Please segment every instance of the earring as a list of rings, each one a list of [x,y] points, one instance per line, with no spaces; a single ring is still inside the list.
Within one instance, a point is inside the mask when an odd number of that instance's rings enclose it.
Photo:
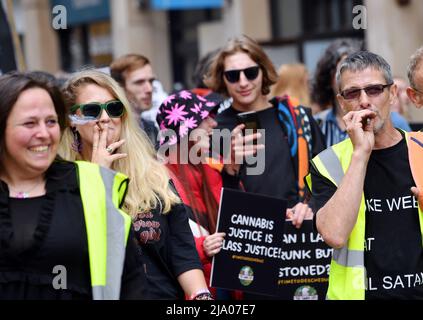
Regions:
[[[71,143],[72,150],[78,153],[80,153],[82,150],[82,142],[80,138],[80,136],[78,132],[75,128],[72,128],[73,137],[74,137],[72,144]]]

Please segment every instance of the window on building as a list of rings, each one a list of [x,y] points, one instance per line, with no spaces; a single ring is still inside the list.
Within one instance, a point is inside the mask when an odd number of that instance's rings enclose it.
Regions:
[[[284,63],[291,63],[300,62],[305,63],[311,73],[314,71],[317,61],[322,53],[330,42],[337,38],[348,37],[364,39],[364,30],[356,30],[353,26],[354,15],[353,8],[358,5],[363,5],[363,0],[270,0],[271,7],[272,26],[273,40],[263,45],[277,67]]]
[[[170,10],[169,12],[171,43],[174,83],[182,88],[193,87],[192,76],[199,57],[198,46],[198,25],[204,22],[208,22],[221,19],[221,9],[199,9],[197,10]]]
[[[354,31],[352,24],[354,18],[353,11],[354,6],[358,5],[362,5],[362,1],[356,0],[301,0],[302,10],[302,18],[304,34],[311,36],[316,36],[327,33],[337,33]]]

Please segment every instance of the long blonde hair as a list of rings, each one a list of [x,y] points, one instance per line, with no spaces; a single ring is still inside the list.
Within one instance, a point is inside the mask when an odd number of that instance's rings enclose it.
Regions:
[[[107,75],[101,72],[93,70],[84,70],[73,75],[65,84],[63,91],[68,112],[71,106],[75,105],[79,90],[88,84],[94,84],[106,89],[116,98],[120,100],[125,106],[125,112],[122,118],[122,122],[121,139],[125,139],[126,142],[118,149],[118,153],[126,153],[127,157],[113,162],[111,169],[121,172],[128,176],[130,180],[128,191],[124,204],[124,208],[134,219],[138,213],[150,211],[160,205],[163,213],[169,212],[172,205],[180,202],[178,196],[174,193],[169,184],[169,175],[167,169],[155,157],[155,152],[153,147],[145,133],[141,131],[138,125],[135,121],[128,101],[123,90],[116,81]],[[59,154],[66,160],[74,161],[81,160],[81,155],[73,150],[71,146],[74,139],[71,128],[67,127],[64,131],[59,149]]]
[[[272,97],[277,96],[282,96],[286,94],[293,98],[296,98],[301,105],[306,106],[310,106],[310,93],[308,83],[308,72],[306,68],[303,64],[284,64],[279,68],[278,73],[278,79],[276,83],[272,88],[271,93]]]

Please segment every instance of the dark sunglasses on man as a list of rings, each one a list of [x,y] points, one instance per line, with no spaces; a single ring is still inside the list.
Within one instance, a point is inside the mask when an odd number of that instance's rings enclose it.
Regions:
[[[346,100],[354,100],[359,98],[361,94],[361,91],[364,90],[367,96],[370,97],[376,97],[383,93],[384,89],[391,86],[394,83],[390,83],[388,84],[384,84],[386,85],[380,84],[370,85],[363,88],[353,88],[345,90],[344,90],[339,94]]]
[[[235,83],[239,81],[240,77],[240,73],[243,72],[246,78],[250,81],[255,80],[259,74],[260,66],[254,66],[249,68],[241,69],[236,69],[232,70],[224,71],[224,75],[228,82],[233,83]]]
[[[117,118],[121,117],[124,113],[125,109],[123,103],[118,100],[113,100],[105,103],[93,102],[88,103],[84,104],[76,104],[69,109],[73,114],[76,110],[80,109],[83,116],[86,117],[90,117],[98,119],[100,118],[102,110],[104,109],[110,118]]]

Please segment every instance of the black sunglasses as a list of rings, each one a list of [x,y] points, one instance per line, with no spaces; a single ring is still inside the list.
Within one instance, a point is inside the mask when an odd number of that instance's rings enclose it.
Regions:
[[[359,98],[361,94],[361,91],[364,90],[367,96],[370,97],[375,97],[379,96],[383,92],[385,88],[389,87],[394,83],[389,83],[391,84],[387,84],[383,85],[383,84],[370,85],[366,87],[362,88],[354,88],[345,90],[340,93],[340,94],[344,99],[349,100],[354,100]]]
[[[103,109],[105,110],[110,118],[119,118],[124,114],[125,108],[122,102],[118,100],[113,100],[102,104],[98,102],[92,102],[84,104],[77,104],[71,107],[71,112],[74,113],[78,109],[80,109],[83,116],[88,117],[92,117],[98,119],[100,116]]]
[[[231,83],[235,83],[239,81],[240,77],[240,73],[243,72],[246,78],[250,81],[255,80],[259,74],[260,66],[254,66],[248,68],[224,71],[224,76],[226,77],[227,81]]]

